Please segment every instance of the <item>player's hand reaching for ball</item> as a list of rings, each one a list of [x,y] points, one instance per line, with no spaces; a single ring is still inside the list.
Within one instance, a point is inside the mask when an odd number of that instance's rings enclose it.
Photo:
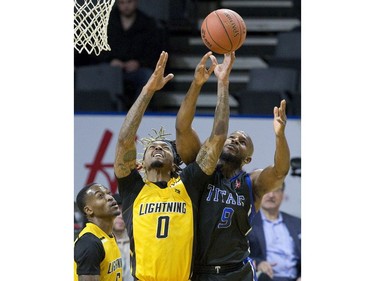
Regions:
[[[275,134],[278,135],[282,133],[283,134],[284,132],[287,120],[286,111],[286,102],[284,98],[280,103],[280,107],[275,106],[274,109],[274,126]]]
[[[173,79],[174,75],[171,73],[164,77],[164,73],[168,58],[168,53],[164,51],[162,51],[162,52],[157,63],[154,71],[145,86],[146,90],[153,93],[163,88],[166,83]]]
[[[228,82],[229,82],[229,75],[231,71],[233,64],[235,60],[235,52],[231,52],[231,53],[224,54],[224,59],[222,63],[217,65],[214,71],[216,76],[217,77],[219,81]]]
[[[196,84],[199,85],[203,85],[209,78],[218,63],[216,57],[212,55],[212,51],[208,51],[202,58],[195,70],[194,79]],[[211,65],[207,70],[206,64],[208,60],[209,57],[211,60]]]

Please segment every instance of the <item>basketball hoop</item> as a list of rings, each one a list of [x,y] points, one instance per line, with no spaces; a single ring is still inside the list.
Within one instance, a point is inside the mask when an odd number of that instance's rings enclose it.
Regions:
[[[109,16],[115,0],[74,0],[74,48],[80,53],[85,49],[89,55],[93,52],[98,56],[102,50],[110,51],[111,49],[107,41],[107,31]]]

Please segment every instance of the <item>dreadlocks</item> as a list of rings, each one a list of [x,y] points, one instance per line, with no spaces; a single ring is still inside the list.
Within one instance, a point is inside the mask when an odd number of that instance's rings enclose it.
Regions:
[[[183,162],[180,156],[177,152],[176,144],[175,140],[172,140],[166,139],[166,136],[171,135],[166,133],[163,127],[161,127],[159,131],[152,129],[154,133],[155,134],[148,134],[149,137],[145,137],[141,139],[140,138],[140,142],[144,147],[144,151],[142,154],[142,159],[144,158],[144,154],[146,150],[150,144],[156,141],[163,141],[167,143],[171,146],[174,158],[174,164],[176,165],[176,169],[175,172],[173,172],[171,176],[174,177],[178,177],[178,176],[182,169],[180,166],[184,163]]]

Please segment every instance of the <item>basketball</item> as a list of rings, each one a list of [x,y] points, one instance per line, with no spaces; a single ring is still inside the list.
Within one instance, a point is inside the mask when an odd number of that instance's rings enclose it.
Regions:
[[[228,9],[219,9],[210,13],[203,21],[201,27],[201,37],[205,45],[213,52],[219,54],[223,54],[238,50],[243,44],[246,38],[247,32],[245,23],[242,17],[236,12],[232,10]]]

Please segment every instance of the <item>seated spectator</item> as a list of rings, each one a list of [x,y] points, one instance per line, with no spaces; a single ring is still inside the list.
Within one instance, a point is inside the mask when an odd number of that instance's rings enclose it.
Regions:
[[[123,69],[124,86],[125,91],[124,99],[125,107],[130,108],[153,72],[155,66],[161,52],[165,48],[166,36],[162,28],[158,24],[157,20],[147,15],[138,9],[138,0],[117,0],[112,9],[109,20],[108,27],[108,41],[111,51],[101,53],[100,60],[108,62],[115,67],[119,67]]]
[[[130,269],[130,241],[122,215],[122,202],[121,196],[116,192],[113,196],[117,202],[121,211],[121,214],[116,217],[114,223],[113,228],[113,232],[116,238],[117,244],[120,250],[122,258],[123,273],[123,277],[122,281],[132,281],[133,279]]]
[[[251,253],[250,257],[255,260],[257,273],[259,281],[266,281],[270,280],[277,281],[301,281],[301,219],[281,211],[280,206],[284,197],[285,182],[282,187],[272,192],[265,194],[262,199],[260,212],[256,214],[253,220],[253,228],[248,235]]]

